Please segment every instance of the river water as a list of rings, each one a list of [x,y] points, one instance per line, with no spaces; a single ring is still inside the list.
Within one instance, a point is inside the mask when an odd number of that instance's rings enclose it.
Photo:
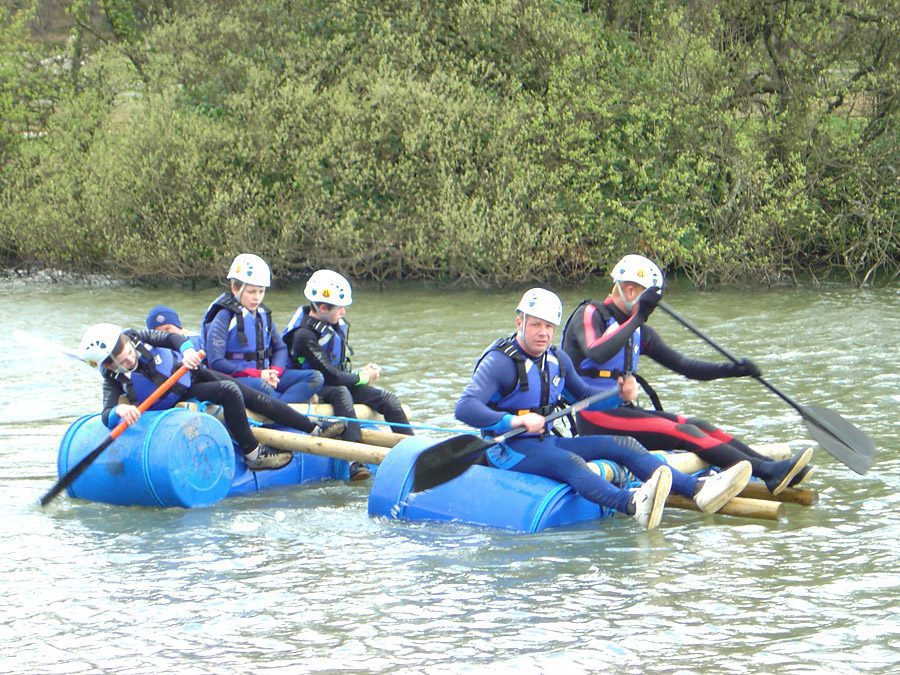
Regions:
[[[672,293],[668,304],[732,352],[753,359],[772,383],[803,404],[834,409],[872,436],[880,450],[874,468],[861,478],[820,449],[808,484],[821,492],[815,507],[788,505],[780,522],[761,521],[668,510],[659,531],[643,532],[625,517],[529,535],[463,525],[387,521],[367,517],[368,485],[329,483],[232,498],[212,508],[191,510],[113,507],[61,497],[43,511],[36,500],[55,482],[58,441],[74,418],[100,407],[100,377],[59,350],[76,346],[84,327],[99,320],[141,326],[147,309],[160,301],[173,305],[192,328],[216,291],[69,286],[31,281],[0,281],[8,314],[8,346],[0,355],[3,383],[0,393],[0,589],[0,672],[35,673],[453,672],[792,673],[891,673],[900,671],[900,444],[897,434],[900,385],[900,289],[861,290],[830,288]],[[375,361],[383,365],[383,383],[411,406],[415,423],[458,429],[451,410],[477,356],[492,339],[512,332],[512,311],[521,292],[458,291],[401,285],[384,291],[359,288],[349,315],[358,362]],[[754,442],[790,441],[799,447],[810,433],[794,410],[752,379],[693,383],[646,363],[644,370],[670,409],[699,414]],[[650,319],[671,344],[703,359],[720,357],[659,311]],[[302,297],[296,289],[273,291],[267,299],[281,327]],[[561,294],[569,312],[581,298],[604,294],[604,288],[569,289]]]

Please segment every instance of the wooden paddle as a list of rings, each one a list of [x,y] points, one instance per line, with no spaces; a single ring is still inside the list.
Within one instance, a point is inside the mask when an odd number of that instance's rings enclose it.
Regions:
[[[45,506],[76,480],[99,456],[117,438],[129,427],[130,423],[122,420],[111,432],[103,442],[81,460],[63,476],[54,485],[40,500],[40,506]],[[172,387],[188,370],[187,365],[182,365],[137,407],[142,414],[148,409]],[[198,353],[201,358],[205,355],[200,350]]]
[[[459,435],[438,443],[424,450],[414,461],[414,479],[412,492],[418,492],[429,489],[449,481],[460,475],[479,460],[484,450],[526,432],[523,426],[491,439],[485,439],[469,434]],[[544,418],[549,422],[565,416],[576,413],[604,399],[612,397],[618,393],[617,388],[597,393],[568,407],[555,411]]]
[[[874,459],[875,445],[871,438],[837,413],[821,407],[803,406],[783,393],[761,376],[754,376],[757,380],[777,395],[796,410],[804,420],[809,431],[822,448],[860,475],[865,474],[871,466]],[[686,328],[736,364],[740,363],[738,359],[661,301],[657,305]]]

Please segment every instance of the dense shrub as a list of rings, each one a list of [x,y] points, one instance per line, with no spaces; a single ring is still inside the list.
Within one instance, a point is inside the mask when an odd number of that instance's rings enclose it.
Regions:
[[[280,277],[296,277],[323,265],[358,278],[435,280],[481,284],[570,281],[604,270],[623,252],[642,251],[699,285],[720,282],[776,282],[838,269],[856,283],[895,279],[900,271],[896,225],[896,19],[887,0],[788,7],[777,15],[756,1],[689,3],[661,1],[604,3],[602,13],[588,2],[533,3],[510,0],[421,3],[405,0],[263,3],[102,3],[73,27],[86,54],[75,83],[59,90],[43,139],[6,145],[0,194],[0,250],[11,260],[139,278],[204,279],[219,277],[236,251],[252,250],[268,258]],[[86,21],[107,43],[84,43]]]

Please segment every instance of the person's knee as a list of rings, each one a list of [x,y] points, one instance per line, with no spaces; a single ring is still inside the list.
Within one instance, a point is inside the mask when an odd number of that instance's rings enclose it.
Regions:
[[[676,428],[679,432],[686,436],[699,439],[705,437],[706,435],[700,427],[692,423],[679,423]]]
[[[338,408],[344,411],[340,414],[351,414],[352,416],[354,402],[351,393],[347,387],[340,386],[333,389],[328,396],[330,402],[337,412]]]
[[[318,391],[325,385],[324,375],[320,372],[315,370],[306,370],[304,371],[298,371],[304,374],[304,376],[298,380],[303,382],[308,386]]]
[[[608,435],[604,435],[604,441],[609,444],[606,446],[611,452],[624,453],[624,457],[632,458],[635,456],[642,456],[650,453],[645,446],[635,438],[628,436]]]
[[[716,431],[717,429],[715,426],[704,420],[699,418],[691,417],[686,419],[686,424],[692,425],[704,432],[711,433]]]
[[[243,396],[240,388],[238,384],[232,381],[219,381],[220,389],[222,393],[223,401],[232,402],[243,405]]]
[[[404,415],[401,402],[395,394],[385,391],[382,396],[380,406],[382,410],[398,415]]]

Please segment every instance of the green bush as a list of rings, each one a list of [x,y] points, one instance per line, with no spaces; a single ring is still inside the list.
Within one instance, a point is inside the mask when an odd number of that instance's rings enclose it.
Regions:
[[[750,0],[734,3],[608,2],[601,13],[585,2],[527,3],[515,0],[436,2],[336,0],[326,3],[162,3],[143,13],[116,2],[94,30],[109,33],[109,46],[89,45],[74,88],[55,96],[48,137],[7,150],[0,186],[0,249],[11,260],[141,279],[197,280],[220,277],[234,253],[253,250],[271,261],[277,278],[297,278],[320,266],[334,267],[355,278],[434,280],[482,285],[579,280],[605,270],[624,252],[641,251],[700,286],[713,283],[778,282],[837,270],[855,283],[894,279],[899,272],[896,203],[896,19],[887,0],[859,0],[858,15],[830,7],[792,6],[774,15]]]

